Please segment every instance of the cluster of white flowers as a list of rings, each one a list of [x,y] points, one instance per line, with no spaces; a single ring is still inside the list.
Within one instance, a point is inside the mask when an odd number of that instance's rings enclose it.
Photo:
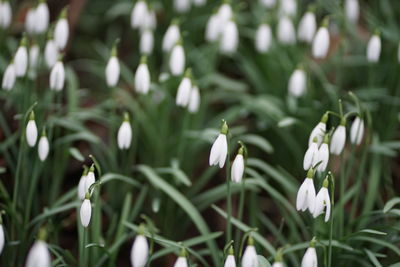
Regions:
[[[88,171],[85,169],[82,175],[78,185],[78,198],[83,201],[81,205],[80,212],[80,220],[83,227],[88,227],[89,224],[91,219],[92,208],[90,198],[91,195],[90,188],[95,182],[94,165],[92,165]]]
[[[189,112],[192,113],[196,113],[198,110],[200,106],[200,94],[198,86],[194,83],[190,68],[185,72],[185,74],[180,83],[177,90],[176,101],[176,105],[179,106],[183,107],[187,107]]]
[[[154,10],[148,5],[146,1],[142,0],[136,2],[132,10],[131,15],[131,27],[134,29],[138,29],[140,33],[140,40],[139,47],[142,54],[148,55],[152,53],[154,45],[154,31],[156,27],[157,23],[156,14]]]
[[[37,126],[35,120],[34,112],[32,111],[29,116],[29,119],[27,125],[26,124],[25,134],[28,145],[28,146],[33,147],[35,146],[37,141],[38,135],[38,131]],[[38,154],[39,158],[42,162],[45,161],[49,153],[50,147],[49,142],[44,129],[43,128],[42,134],[39,140],[38,145]]]

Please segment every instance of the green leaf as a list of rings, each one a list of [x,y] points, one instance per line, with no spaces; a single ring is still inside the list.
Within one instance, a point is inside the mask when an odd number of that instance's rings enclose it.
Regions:
[[[368,249],[364,249],[364,250],[366,253],[371,262],[373,263],[375,267],[382,267],[382,266],[379,262],[374,254],[369,250]]]
[[[258,257],[258,267],[271,267],[271,263],[263,256],[261,255],[256,256]]]
[[[69,154],[70,153],[72,157],[81,162],[84,162],[85,160],[84,156],[83,156],[77,148],[73,147],[72,146],[69,150]]]
[[[268,154],[274,153],[273,152],[274,150],[270,142],[261,136],[252,134],[245,134],[247,135],[242,135],[240,138],[246,145],[249,144],[253,145],[259,148]]]
[[[393,198],[386,203],[383,209],[383,212],[386,213],[390,210],[396,205],[400,203],[400,197],[397,197]]]

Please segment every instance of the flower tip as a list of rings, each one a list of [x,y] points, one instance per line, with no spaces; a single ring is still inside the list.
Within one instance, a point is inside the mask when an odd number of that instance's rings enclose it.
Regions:
[[[226,135],[228,132],[229,128],[226,121],[223,119],[222,122],[221,131],[220,131],[221,133]]]
[[[311,178],[311,180],[314,176],[314,169],[312,167],[308,170],[307,174],[307,178]]]

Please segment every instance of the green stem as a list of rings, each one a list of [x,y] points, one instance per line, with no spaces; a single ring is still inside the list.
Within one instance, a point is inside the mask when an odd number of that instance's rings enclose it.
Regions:
[[[227,214],[226,239],[226,243],[228,243],[232,238],[231,226],[232,208],[231,192],[230,179],[230,163],[229,144],[229,139],[227,135],[228,143],[228,149],[226,163],[226,174],[227,194],[227,200],[226,198],[227,204]]]
[[[238,220],[241,221],[242,221],[244,205],[245,193],[245,180],[243,177],[241,184],[241,188],[239,201],[238,216]],[[235,238],[234,240],[239,240],[240,230],[238,229],[236,229]],[[238,250],[238,246],[235,246],[236,252],[237,257],[239,252]]]

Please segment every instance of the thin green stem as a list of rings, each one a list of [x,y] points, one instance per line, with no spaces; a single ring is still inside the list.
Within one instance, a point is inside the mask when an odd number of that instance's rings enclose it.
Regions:
[[[229,144],[229,139],[227,135],[228,143],[228,150],[226,164],[226,174],[227,194],[227,200],[226,198],[227,204],[227,217],[226,236],[226,243],[230,241],[232,237],[231,226],[232,208],[231,189],[230,182],[231,184],[230,177],[230,163]]]

